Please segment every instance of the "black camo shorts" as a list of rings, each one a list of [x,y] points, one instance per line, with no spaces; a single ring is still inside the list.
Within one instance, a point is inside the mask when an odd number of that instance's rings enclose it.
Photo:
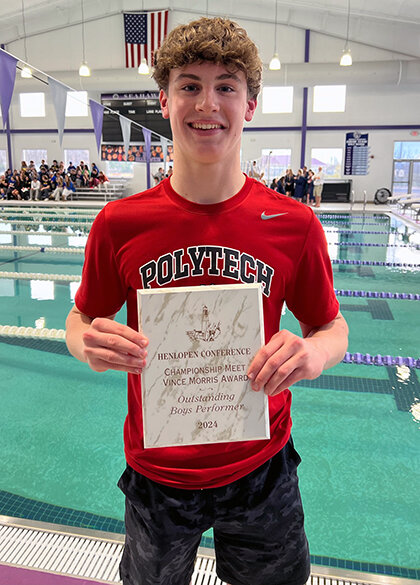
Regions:
[[[304,518],[296,471],[300,459],[291,439],[280,452],[260,467],[241,479],[222,487],[199,490],[184,490],[163,485],[150,480],[128,466],[117,484],[126,496],[126,541],[120,568],[120,574],[124,585],[189,585],[193,573],[196,554],[203,533],[213,526],[217,576],[223,581],[232,585],[304,585],[309,577],[310,569],[308,545],[304,530]]]

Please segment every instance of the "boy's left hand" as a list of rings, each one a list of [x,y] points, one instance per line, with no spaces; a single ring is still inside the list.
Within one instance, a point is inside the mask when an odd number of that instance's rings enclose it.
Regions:
[[[263,390],[268,396],[275,396],[293,384],[303,379],[315,379],[321,374],[328,359],[326,352],[322,348],[322,344],[318,344],[315,338],[303,338],[296,335],[287,330],[281,330],[272,337],[268,343],[257,352],[248,369],[248,377],[251,381],[251,388],[256,391]]]

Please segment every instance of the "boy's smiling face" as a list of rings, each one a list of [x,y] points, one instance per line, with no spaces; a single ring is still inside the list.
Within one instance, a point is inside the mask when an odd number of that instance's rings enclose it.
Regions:
[[[256,99],[249,99],[245,75],[242,71],[230,72],[222,65],[208,62],[190,64],[181,68],[171,70],[169,78],[168,90],[159,92],[163,117],[170,119],[177,161],[183,157],[185,162],[209,164],[221,161],[231,162],[240,150],[243,122],[252,120],[257,104]]]

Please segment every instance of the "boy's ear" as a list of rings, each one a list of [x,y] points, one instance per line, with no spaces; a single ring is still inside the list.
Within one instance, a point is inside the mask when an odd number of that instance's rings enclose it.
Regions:
[[[168,97],[164,90],[160,90],[159,99],[161,107],[162,115],[164,119],[169,119]]]
[[[248,122],[252,120],[257,106],[257,98],[253,98],[248,100],[247,104],[247,108],[245,114],[245,120]]]

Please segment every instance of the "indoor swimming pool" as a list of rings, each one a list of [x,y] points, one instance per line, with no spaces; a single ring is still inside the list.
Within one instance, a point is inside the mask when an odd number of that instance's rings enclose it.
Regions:
[[[300,467],[300,482],[306,517],[306,528],[314,564],[420,579],[418,548],[420,537],[418,488],[420,477],[420,357],[418,337],[420,318],[420,233],[390,214],[320,213],[329,245],[337,295],[351,331],[347,358],[314,381],[303,381],[293,387],[293,437],[303,461]],[[115,484],[124,468],[122,431],[126,408],[125,375],[117,372],[95,373],[69,355],[62,340],[51,336],[0,334],[1,415],[0,514],[111,532],[123,532],[124,501]],[[0,326],[62,330],[79,282],[83,260],[83,248],[90,225],[98,209],[59,209],[49,205],[34,211],[29,208],[0,208]],[[297,332],[299,324],[285,307],[281,326]],[[203,546],[212,546],[211,531],[203,536]],[[124,310],[116,317],[124,323]]]

